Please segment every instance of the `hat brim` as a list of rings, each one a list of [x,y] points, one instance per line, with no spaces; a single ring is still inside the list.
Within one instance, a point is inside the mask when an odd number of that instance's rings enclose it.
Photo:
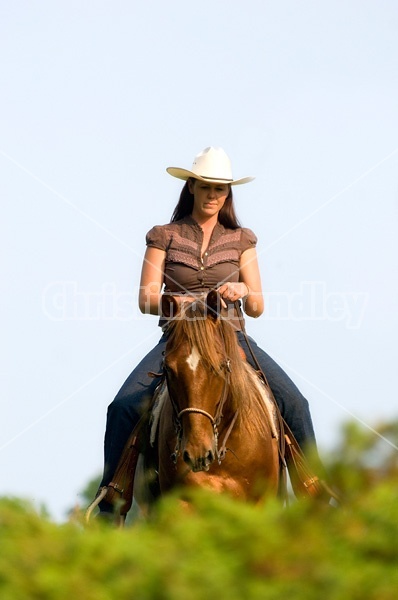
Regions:
[[[235,180],[219,179],[209,178],[203,177],[191,171],[185,169],[174,167],[169,167],[165,170],[172,176],[186,181],[190,178],[192,178],[209,183],[214,183],[234,185],[238,185],[247,183],[252,181],[256,178],[252,177],[246,177]]]

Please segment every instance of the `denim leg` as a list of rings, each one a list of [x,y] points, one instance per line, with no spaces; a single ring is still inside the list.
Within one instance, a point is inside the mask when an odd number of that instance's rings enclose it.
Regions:
[[[163,336],[159,342],[142,360],[129,376],[108,408],[104,447],[105,462],[104,473],[101,486],[107,485],[113,476],[122,452],[130,434],[140,418],[142,409],[146,399],[152,396],[159,379],[148,376],[148,372],[160,372],[162,368],[163,354],[167,338]]]
[[[253,339],[249,337],[250,344],[263,372],[267,378],[282,415],[291,429],[299,444],[303,448],[310,445],[315,446],[315,436],[308,402],[288,376],[274,360],[259,347]],[[238,340],[246,355],[248,362],[256,368],[242,332],[237,332]]]

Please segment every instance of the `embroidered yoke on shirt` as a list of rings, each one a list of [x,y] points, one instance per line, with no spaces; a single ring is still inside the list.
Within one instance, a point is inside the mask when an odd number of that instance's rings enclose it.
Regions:
[[[203,230],[190,215],[178,221],[161,226],[155,226],[147,233],[146,240],[147,246],[158,248],[166,252],[165,271],[164,275],[165,293],[196,295],[218,287],[225,282],[239,282],[239,266],[241,254],[246,250],[256,246],[257,238],[251,230],[246,228],[229,229],[217,222],[213,231],[207,248],[202,256]],[[236,328],[241,329],[235,314],[231,314],[228,310],[228,318]],[[164,326],[165,320],[161,319],[159,324]]]

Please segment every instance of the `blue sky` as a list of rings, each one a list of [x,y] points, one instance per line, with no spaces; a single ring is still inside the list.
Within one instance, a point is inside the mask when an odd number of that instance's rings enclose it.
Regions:
[[[205,0],[198,4],[178,0],[146,2],[5,1],[0,5],[1,93],[0,104],[0,194],[6,217],[1,220],[2,268],[2,347],[0,381],[3,413],[0,425],[1,494],[25,496],[46,504],[55,518],[63,518],[65,510],[79,501],[78,491],[101,469],[106,408],[137,361],[155,344],[159,336],[156,318],[138,313],[137,292],[146,231],[169,220],[182,184],[165,173],[166,166],[190,167],[193,157],[207,145],[223,146],[232,159],[234,176],[256,175],[254,182],[235,190],[237,211],[243,224],[256,232],[267,310],[261,319],[247,323],[248,332],[282,365],[310,401],[319,445],[326,450],[337,442],[341,423],[353,417],[372,429],[383,420],[397,418],[396,390],[398,165],[397,4],[393,1],[334,1]]]

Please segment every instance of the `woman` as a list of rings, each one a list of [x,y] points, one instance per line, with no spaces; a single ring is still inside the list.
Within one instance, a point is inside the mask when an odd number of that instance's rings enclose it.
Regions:
[[[229,158],[221,148],[209,147],[196,156],[191,170],[169,167],[168,174],[186,181],[169,224],[152,228],[146,238],[147,246],[142,269],[139,299],[140,310],[144,313],[160,315],[161,293],[170,293],[183,301],[192,300],[211,289],[217,288],[225,303],[225,315],[236,329],[237,336],[249,362],[253,363],[233,303],[238,300],[242,301],[244,311],[248,316],[256,318],[262,314],[264,306],[256,249],[257,238],[251,230],[240,227],[233,205],[232,186],[249,182],[252,177],[233,180]],[[128,378],[108,409],[105,443],[105,469],[101,486],[107,485],[110,481],[128,437],[139,418],[144,399],[151,396],[159,380],[149,377],[148,372],[160,372],[167,336],[163,334],[159,342],[140,363]],[[315,438],[308,403],[282,369],[251,339],[252,350],[268,380],[283,416],[302,447],[315,444]],[[104,501],[100,504],[101,511],[111,511],[112,507]],[[161,316],[159,324],[163,325],[165,321]]]

